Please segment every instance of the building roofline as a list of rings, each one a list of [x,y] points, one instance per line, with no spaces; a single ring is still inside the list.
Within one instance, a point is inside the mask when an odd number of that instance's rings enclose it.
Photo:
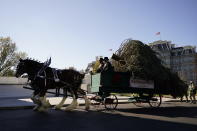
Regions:
[[[166,44],[166,43],[171,44],[171,41],[163,40],[157,40],[159,41],[154,41],[154,42],[147,44],[149,45],[153,45]]]

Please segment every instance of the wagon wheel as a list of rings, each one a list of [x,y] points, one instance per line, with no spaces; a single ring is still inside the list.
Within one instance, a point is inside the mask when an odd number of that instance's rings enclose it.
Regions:
[[[104,99],[104,105],[106,109],[111,110],[116,109],[116,108],[118,104],[118,100],[116,96],[116,95],[113,94],[109,96]]]
[[[162,97],[161,94],[155,94],[149,99],[149,103],[150,107],[159,107],[160,106],[162,101]]]

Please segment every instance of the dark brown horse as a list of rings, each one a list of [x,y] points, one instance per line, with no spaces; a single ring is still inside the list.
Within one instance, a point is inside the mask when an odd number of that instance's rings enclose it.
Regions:
[[[85,99],[86,105],[86,109],[90,108],[89,107],[89,103],[85,93],[80,87],[84,74],[82,74],[75,70],[71,69],[57,70],[53,68],[49,67],[50,61],[43,63],[34,60],[28,59],[23,59],[25,60],[20,59],[16,69],[16,77],[19,77],[25,73],[29,74],[28,75],[28,78],[30,82],[30,86],[34,89],[33,95],[31,99],[37,106],[33,109],[36,109],[40,111],[43,111],[47,109],[50,105],[49,101],[46,101],[45,95],[48,89],[51,89],[62,88],[64,93],[64,96],[62,100],[59,104],[55,106],[56,109],[60,109],[64,103],[67,97],[67,92],[70,92],[73,97],[73,101],[72,102],[66,109],[67,110],[71,110],[77,107],[77,102],[78,94],[83,95]]]

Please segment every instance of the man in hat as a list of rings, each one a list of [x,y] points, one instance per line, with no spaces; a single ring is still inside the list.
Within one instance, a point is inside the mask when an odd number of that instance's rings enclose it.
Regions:
[[[104,59],[102,58],[100,58],[99,61],[100,64],[97,70],[96,71],[97,73],[101,73],[103,71],[104,65]]]
[[[114,68],[109,61],[108,57],[104,57],[104,64],[103,71],[108,72],[113,72],[114,70]]]

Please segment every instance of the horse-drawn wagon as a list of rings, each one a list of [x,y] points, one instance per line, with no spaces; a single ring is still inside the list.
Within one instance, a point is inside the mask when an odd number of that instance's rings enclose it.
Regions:
[[[78,95],[82,95],[85,100],[86,109],[89,109],[89,102],[87,98],[86,92],[80,88],[84,75],[77,71],[69,69],[60,70],[56,70],[50,67],[49,68],[50,60],[44,63],[42,63],[29,59],[22,60],[22,58],[17,66],[16,75],[18,77],[25,73],[29,74],[28,75],[28,79],[31,81],[30,86],[34,90],[32,98],[33,102],[38,105],[34,109],[41,111],[46,109],[51,106],[48,100],[47,102],[45,95],[48,89],[63,88],[63,96],[64,96],[62,100],[59,104],[55,106],[56,109],[60,109],[64,103],[67,97],[67,92],[69,92],[73,98],[72,103],[65,110],[71,110],[77,107],[77,101]],[[129,99],[134,102],[133,103],[137,105],[141,103],[149,103],[151,107],[156,107],[160,106],[161,102],[161,95],[157,95],[155,98],[154,81],[149,81],[134,79],[130,73],[118,72],[104,72],[99,74],[91,75],[91,85],[88,93],[92,93],[96,95],[90,98],[93,104],[104,104],[106,109],[115,109],[118,104],[118,100],[116,94],[119,93],[133,93],[138,94]],[[55,80],[58,78],[58,81]]]
[[[154,81],[147,80],[133,79],[132,75],[130,73],[120,72],[113,72],[107,73],[99,73],[92,75],[91,76],[91,82],[89,92],[95,94],[95,96],[91,98],[90,99],[92,104],[93,104],[97,105],[101,103],[104,104],[105,108],[108,109],[114,109],[117,107],[118,103],[118,99],[116,95],[118,94],[125,93],[131,93],[134,95],[133,96],[129,98],[129,101],[133,103],[137,106],[140,106],[144,104],[142,103],[147,103],[152,107],[159,107],[161,103],[162,100],[161,95],[156,93],[154,87]]]

